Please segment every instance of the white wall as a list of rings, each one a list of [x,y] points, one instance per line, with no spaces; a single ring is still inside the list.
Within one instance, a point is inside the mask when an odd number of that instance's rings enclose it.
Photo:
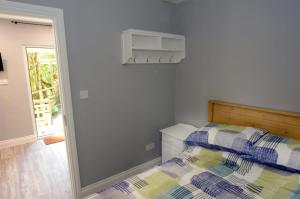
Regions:
[[[0,72],[0,79],[8,79],[9,83],[7,86],[0,85],[0,141],[26,136],[30,135],[34,133],[33,128],[29,103],[28,92],[25,73],[25,60],[23,48],[24,45],[41,45],[54,46],[54,39],[53,32],[51,27],[24,25],[19,24],[17,25],[13,24],[8,20],[0,20],[0,51],[4,62],[5,72]]]

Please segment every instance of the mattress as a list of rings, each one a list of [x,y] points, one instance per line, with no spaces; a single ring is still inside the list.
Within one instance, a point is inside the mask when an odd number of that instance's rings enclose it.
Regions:
[[[118,199],[122,198],[127,199],[182,199],[194,198],[199,199],[262,199],[295,199],[300,198],[300,178],[299,174],[279,170],[250,161],[242,159],[236,154],[199,147],[187,147],[183,154],[183,158],[174,158],[159,166],[157,166],[147,171],[132,177],[98,193],[96,198],[101,199]]]

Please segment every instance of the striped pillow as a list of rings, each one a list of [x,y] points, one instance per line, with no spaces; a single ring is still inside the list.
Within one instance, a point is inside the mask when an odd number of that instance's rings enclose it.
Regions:
[[[284,137],[279,136],[268,133],[259,140],[255,144],[252,149],[250,155],[247,159],[249,159],[273,166],[282,169],[295,172],[296,171],[300,171],[300,141],[295,139]]]
[[[255,142],[261,138],[265,134],[264,130],[251,127],[233,125],[217,124],[210,123],[206,126],[199,129],[189,135],[185,141],[186,145],[191,146],[200,146],[212,149],[215,149],[243,154],[249,154]]]

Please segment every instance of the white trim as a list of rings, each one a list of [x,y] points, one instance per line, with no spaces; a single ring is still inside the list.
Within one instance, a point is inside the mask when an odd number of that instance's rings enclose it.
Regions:
[[[32,95],[32,90],[30,80],[29,67],[28,62],[27,53],[26,49],[29,48],[38,48],[51,49],[55,50],[55,46],[51,45],[22,45],[23,50],[24,64],[27,88],[28,93],[29,103],[31,115],[33,130],[36,137],[38,140],[38,133],[36,121],[34,110],[33,100]]]
[[[27,136],[18,138],[12,139],[1,141],[0,142],[0,150],[2,149],[16,146],[29,143],[34,142],[37,140],[35,135],[31,135]]]
[[[52,20],[46,19],[40,19],[31,17],[27,17],[17,16],[17,17],[14,15],[4,14],[0,14],[0,18],[2,19],[13,20],[17,20],[24,21],[33,22],[45,24],[49,24],[52,25]]]
[[[37,48],[50,49],[54,49],[55,51],[55,45],[38,45],[26,44],[21,45],[26,49],[27,48]]]
[[[153,167],[161,164],[161,157],[159,157],[157,158],[152,160],[134,167],[130,169],[112,176],[110,177],[97,182],[82,188],[82,195],[81,193],[82,198],[87,197],[84,199],[91,199],[96,198],[96,194],[95,193],[126,179],[132,176],[145,171]]]
[[[79,170],[77,151],[74,125],[72,103],[69,75],[67,52],[65,33],[65,29],[63,11],[62,9],[43,6],[32,5],[30,4],[20,3],[4,0],[0,0],[0,13],[3,14],[18,15],[18,16],[39,18],[44,19],[49,19],[53,21],[53,26],[55,39],[56,49],[57,61],[59,72],[61,97],[64,117],[64,122],[67,154],[68,158],[68,163],[70,175],[71,185],[72,191],[75,199],[80,199],[81,190]]]

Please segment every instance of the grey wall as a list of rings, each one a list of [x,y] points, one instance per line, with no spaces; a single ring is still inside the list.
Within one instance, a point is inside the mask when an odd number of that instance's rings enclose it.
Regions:
[[[176,106],[175,120],[196,124],[202,120],[207,120],[207,100],[216,99],[239,103],[300,112],[300,61],[299,57],[300,47],[300,1],[290,0],[253,0],[249,1],[233,0],[188,0],[177,7],[177,21],[179,25],[179,32],[185,34],[187,38],[187,59],[176,70]]]
[[[172,21],[175,7],[160,0],[91,0],[87,1],[77,0],[15,0],[17,1],[63,8],[65,19],[67,44],[69,60],[70,74],[78,152],[82,187],[88,185],[147,161],[160,156],[160,138],[159,129],[172,124],[174,119],[175,67],[171,65],[145,65],[121,66],[121,31],[130,28],[134,28],[158,31],[173,32],[175,28]],[[89,99],[80,101],[79,96],[79,90],[89,90]],[[155,141],[157,148],[149,152],[145,152],[145,145]]]
[[[63,8],[65,17],[70,73],[81,180],[83,187],[87,185],[156,157],[160,155],[160,142],[158,129],[172,124],[174,120],[174,106],[176,120],[197,124],[198,121],[207,119],[207,99],[219,99],[246,104],[296,111],[300,111],[299,62],[300,38],[299,1],[291,0],[253,0],[249,1],[233,0],[188,0],[184,3],[176,6],[157,0],[92,0],[88,1],[74,0],[14,0],[23,2]],[[181,65],[154,65],[124,66],[120,65],[121,53],[120,32],[128,28],[135,28],[169,32],[179,32],[187,35],[187,58]],[[89,90],[90,98],[84,101],[79,101],[79,91],[83,89]],[[155,142],[158,147],[154,151],[144,152],[145,144]],[[176,84],[176,101],[174,105],[175,86]],[[175,10],[178,15],[175,20]]]
[[[54,46],[54,39],[53,32],[51,27],[36,26],[17,24],[19,25],[12,24],[10,20],[0,20],[0,51],[4,61],[5,71],[0,73],[0,79],[8,79],[8,85],[0,85],[0,141],[18,138],[27,136],[34,135],[34,130],[31,112],[29,97],[30,91],[28,87],[26,73],[28,69],[24,52],[24,46]]]

